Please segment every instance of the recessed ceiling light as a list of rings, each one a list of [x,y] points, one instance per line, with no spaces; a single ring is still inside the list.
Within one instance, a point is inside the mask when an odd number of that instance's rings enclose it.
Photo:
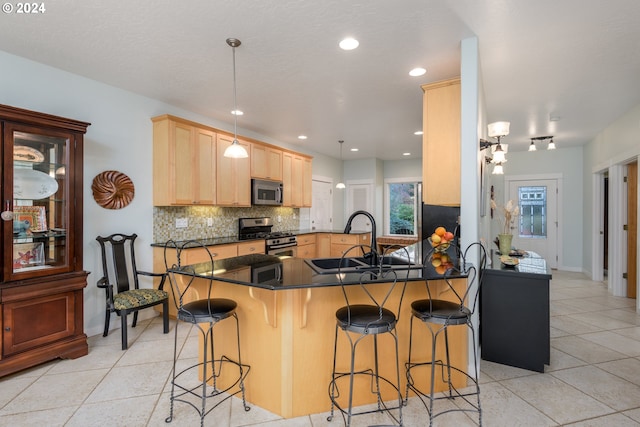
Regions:
[[[409,156],[412,154],[410,152],[407,152],[403,153],[403,156]]]
[[[355,152],[359,151],[359,149],[357,148],[351,148],[350,151]]]
[[[414,76],[415,77],[424,75],[426,73],[426,69],[419,67],[412,69],[409,73],[410,76]]]
[[[307,138],[307,136],[305,135],[300,135],[299,134],[298,139],[302,140],[306,140]]]
[[[423,135],[423,131],[416,131],[415,130],[414,135]]]
[[[244,113],[240,110],[235,109],[237,110],[233,110],[232,109],[231,114],[239,116],[242,116]]]
[[[339,42],[339,46],[344,50],[352,50],[358,47],[359,43],[356,39],[348,37]]]

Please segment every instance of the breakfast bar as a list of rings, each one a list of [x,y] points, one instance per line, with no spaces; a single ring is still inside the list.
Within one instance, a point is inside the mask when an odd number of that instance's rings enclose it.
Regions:
[[[211,282],[215,298],[229,298],[237,301],[243,362],[252,367],[246,381],[246,398],[251,403],[287,418],[328,411],[330,407],[328,386],[331,379],[336,310],[346,304],[336,271],[319,269],[312,261],[293,257],[255,254],[235,257],[213,262],[198,263],[174,271],[188,276],[187,270],[194,271],[198,282],[193,290],[193,298],[206,298]],[[400,288],[390,297],[397,302],[402,297],[404,302],[399,316],[398,331],[401,364],[407,360],[409,325],[411,315],[410,304],[412,300],[428,298],[424,279],[428,279],[431,293],[445,299],[449,288],[432,266],[413,265],[408,268],[396,267],[399,281],[407,278],[408,284],[403,298]],[[467,333],[463,330],[449,333],[452,361],[459,366],[467,367]],[[235,332],[225,330],[229,326],[222,323],[216,327],[216,352],[221,349],[232,354],[235,349]],[[395,367],[386,362],[396,359],[391,346],[381,341],[382,354],[380,364],[382,376],[391,375]],[[368,380],[355,385],[367,392],[355,393],[354,405],[372,404]],[[457,291],[463,293],[467,285],[466,275],[458,273],[452,281]],[[346,272],[342,281],[346,285],[359,283],[359,274]],[[421,260],[422,242],[409,247],[416,260]],[[430,354],[431,343],[426,339],[420,342],[420,354]],[[346,368],[349,359],[346,355],[338,361],[338,369]],[[370,360],[358,359],[357,364],[371,366]],[[406,387],[406,379],[401,375],[401,391]],[[368,288],[376,293],[376,283],[372,282]],[[465,380],[461,377],[453,380],[459,384]]]

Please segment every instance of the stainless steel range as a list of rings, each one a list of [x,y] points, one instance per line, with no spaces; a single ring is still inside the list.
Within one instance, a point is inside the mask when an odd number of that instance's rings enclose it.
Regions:
[[[239,218],[239,240],[260,239],[265,238],[265,253],[269,255],[287,256],[291,256],[295,257],[297,252],[297,236],[290,232],[271,232],[273,225],[271,218],[267,217],[259,218]]]

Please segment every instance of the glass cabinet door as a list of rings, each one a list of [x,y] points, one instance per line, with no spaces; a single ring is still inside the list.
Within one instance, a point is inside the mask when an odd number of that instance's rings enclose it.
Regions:
[[[22,278],[46,275],[70,270],[72,228],[70,210],[70,193],[71,187],[67,178],[71,169],[69,152],[73,135],[31,127],[6,124],[5,131],[4,164],[12,165],[12,174],[8,170],[4,170],[4,211],[12,211],[12,239],[5,238],[5,248],[10,247],[11,259],[10,269],[5,265],[5,280],[14,280]],[[3,212],[5,222],[9,216]]]

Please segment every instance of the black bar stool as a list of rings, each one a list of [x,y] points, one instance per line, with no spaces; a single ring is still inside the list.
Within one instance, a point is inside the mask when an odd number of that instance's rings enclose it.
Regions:
[[[429,426],[432,426],[435,418],[446,413],[458,411],[469,412],[477,412],[480,426],[482,426],[482,413],[480,404],[479,371],[475,331],[472,322],[477,305],[483,272],[486,262],[486,252],[481,244],[476,242],[470,245],[463,253],[452,245],[450,251],[458,258],[458,267],[452,266],[443,273],[443,280],[448,288],[439,294],[450,295],[450,300],[433,298],[428,282],[425,282],[429,298],[412,302],[411,306],[412,316],[410,324],[409,352],[406,367],[407,384],[405,404],[407,402],[410,389],[419,397],[429,413]],[[448,329],[455,326],[466,326],[471,333],[472,337],[474,364],[473,374],[467,373],[467,366],[455,366],[451,364]],[[412,352],[414,320],[420,321],[426,325],[431,335],[431,354],[428,361],[414,362]],[[435,412],[434,403],[439,400],[461,398],[466,402],[462,406]],[[468,274],[466,290],[461,294],[457,292],[451,282],[461,271]],[[446,252],[434,248],[426,255],[423,263],[425,269]],[[465,260],[471,247],[479,250],[479,267],[468,265]],[[437,397],[435,390],[436,376],[436,366],[439,367],[441,380],[449,389]],[[465,378],[467,387],[459,391],[453,383],[452,370]],[[445,360],[437,359],[437,342],[440,334],[444,334]],[[418,367],[429,367],[430,375],[417,375],[412,371],[420,371]],[[428,386],[428,392],[423,389]],[[469,298],[471,292],[473,297]],[[416,384],[420,380],[420,385]]]
[[[171,381],[170,413],[165,421],[169,424],[173,419],[174,401],[183,402],[194,408],[200,416],[202,427],[206,415],[225,401],[241,392],[244,410],[249,412],[250,408],[246,403],[244,381],[250,369],[248,365],[242,364],[241,359],[239,322],[236,312],[237,304],[234,300],[213,297],[213,256],[206,246],[197,241],[189,241],[178,243],[169,240],[165,245],[164,252],[165,265],[177,311],[177,319],[174,342],[174,356]],[[203,360],[176,373],[177,349],[177,335],[178,325],[181,321],[190,323],[198,329],[203,339]],[[235,361],[223,354],[216,360],[214,349],[214,326],[227,318],[235,319],[237,345],[237,357]],[[180,261],[183,251],[189,249],[205,249],[210,261],[192,266],[182,266]],[[208,281],[208,293],[206,298],[188,302],[188,295],[196,278]],[[223,389],[218,387],[218,379],[222,373],[223,366],[231,366],[239,371],[232,377],[236,380]],[[176,251],[176,262],[169,261],[168,251]],[[193,377],[199,373],[203,379],[194,386]],[[210,398],[215,403],[207,409],[207,402]],[[198,398],[197,404],[188,398]],[[200,268],[205,272],[197,277]],[[208,391],[210,381],[213,387]],[[204,274],[207,278],[203,279]]]
[[[385,264],[373,247],[365,245],[356,245],[347,250],[340,259],[338,275],[346,304],[336,311],[336,320],[332,377],[329,386],[329,396],[331,400],[331,412],[327,420],[332,421],[336,407],[342,413],[346,426],[350,427],[352,416],[387,411],[398,425],[402,426],[402,411],[403,401],[400,389],[400,378],[398,348],[398,339],[396,329],[402,300],[406,287],[409,270],[396,270]],[[354,381],[356,376],[369,377],[371,392],[376,395],[377,408],[353,413]],[[378,336],[384,334],[392,337],[395,351],[395,378],[388,379],[380,375],[380,368]],[[374,362],[372,367],[356,371],[355,362],[358,345],[367,337],[373,337]],[[343,331],[350,345],[350,369],[346,372],[336,371],[337,361],[339,330]],[[339,384],[348,380],[348,396],[346,402],[339,403],[340,396]],[[383,398],[382,388],[391,395],[388,401],[397,399],[399,404],[389,407]],[[387,307],[394,291],[401,293],[399,299],[392,309]],[[398,410],[398,417],[394,416],[391,411]],[[398,278],[404,276],[404,281]]]

